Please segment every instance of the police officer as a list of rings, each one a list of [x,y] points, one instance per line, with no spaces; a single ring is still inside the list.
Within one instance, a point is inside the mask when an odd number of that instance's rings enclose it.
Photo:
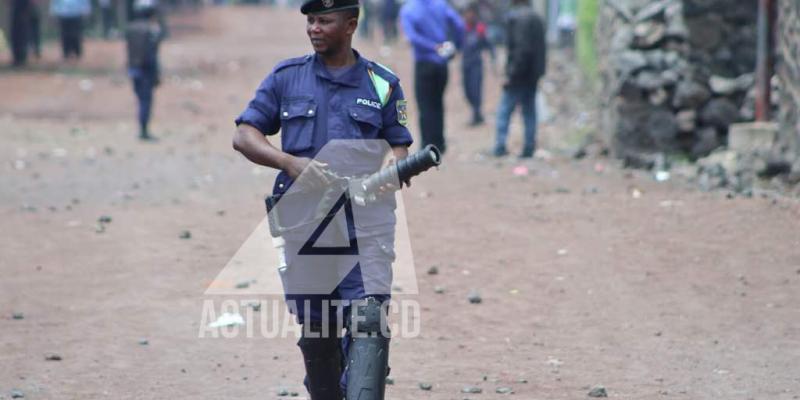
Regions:
[[[166,35],[166,31],[163,20],[159,20],[159,10],[157,0],[135,0],[134,5],[134,18],[127,28],[126,35],[128,62],[128,74],[132,81],[134,90],[138,101],[138,119],[140,130],[139,139],[145,141],[154,141],[155,137],[151,135],[148,128],[151,114],[154,88],[160,84],[160,74],[158,58],[158,51],[160,43]]]
[[[398,78],[388,69],[363,57],[350,46],[358,25],[359,0],[307,0],[300,11],[307,16],[306,32],[315,53],[280,62],[259,86],[253,99],[237,119],[233,147],[252,162],[280,170],[273,189],[273,196],[289,195],[296,180],[299,187],[309,179],[312,185],[327,183],[330,176],[327,164],[314,159],[324,147],[337,139],[376,139],[386,141],[395,159],[404,159],[413,140],[407,128],[406,103]],[[287,288],[298,283],[292,274],[283,277],[287,303],[301,301],[305,305],[289,309],[304,326],[303,336],[298,343],[303,356],[306,372],[305,384],[313,400],[353,399],[370,400],[383,399],[388,363],[389,336],[379,327],[385,326],[386,312],[385,303],[390,294],[394,233],[394,197],[378,209],[377,220],[389,223],[376,223],[368,234],[358,238],[358,252],[365,256],[330,293],[309,295]],[[322,304],[330,300],[364,301],[359,309],[354,306],[344,312],[360,317],[363,324],[346,326],[348,333],[344,338],[323,332],[342,332],[339,326],[328,328],[325,324],[336,319]],[[286,261],[291,272],[303,267],[298,249],[303,247],[303,236],[286,234]],[[275,147],[269,137],[281,131],[281,148]],[[364,284],[377,275],[382,290]],[[301,202],[282,200],[293,206]]]

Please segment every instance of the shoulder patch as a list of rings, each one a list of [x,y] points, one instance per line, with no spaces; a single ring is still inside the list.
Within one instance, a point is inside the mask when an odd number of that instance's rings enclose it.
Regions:
[[[404,126],[408,125],[407,102],[406,100],[396,100],[396,106],[397,120],[400,125]]]
[[[399,82],[399,78],[397,76],[392,70],[385,66],[379,63],[370,60],[370,67],[374,72],[374,73],[390,83],[390,85],[395,85]]]
[[[306,56],[287,59],[280,62],[274,67],[273,72],[274,73],[292,66],[302,65],[312,60],[312,56],[306,54]]]

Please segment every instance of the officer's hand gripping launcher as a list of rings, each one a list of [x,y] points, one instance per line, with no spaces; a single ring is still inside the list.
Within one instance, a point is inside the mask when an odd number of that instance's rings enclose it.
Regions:
[[[390,165],[363,179],[354,179],[349,181],[349,188],[351,197],[356,204],[363,206],[376,199],[381,187],[391,184],[395,185],[399,183],[401,189],[403,183],[408,184],[410,178],[418,175],[433,167],[441,164],[441,152],[433,145],[427,145],[426,147],[402,160]]]
[[[273,210],[281,196],[269,196],[266,201],[271,235],[276,238],[282,236],[286,232],[314,222],[320,221],[329,216],[333,207],[343,192],[354,202],[361,207],[377,200],[382,188],[390,184],[395,185],[400,185],[399,189],[412,178],[433,167],[441,164],[441,152],[433,145],[427,145],[426,147],[411,155],[370,175],[361,178],[343,177],[330,173],[332,184],[325,192],[317,207],[313,220],[300,223],[295,226],[287,227],[281,224],[278,210]]]

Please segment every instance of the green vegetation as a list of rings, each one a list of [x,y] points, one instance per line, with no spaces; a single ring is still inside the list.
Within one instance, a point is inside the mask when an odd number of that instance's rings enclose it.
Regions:
[[[599,0],[580,0],[578,3],[577,17],[578,25],[576,35],[576,55],[580,65],[587,77],[587,80],[592,84],[596,83],[598,79],[598,70],[594,42],[594,34],[599,8],[598,6]]]

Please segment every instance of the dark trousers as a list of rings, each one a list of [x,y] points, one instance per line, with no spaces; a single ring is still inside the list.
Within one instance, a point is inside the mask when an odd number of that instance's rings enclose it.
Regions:
[[[137,97],[138,103],[138,120],[140,127],[140,133],[143,135],[148,134],[148,126],[151,114],[153,99],[153,93],[158,80],[157,72],[147,69],[138,69],[132,74],[134,91]]]
[[[472,108],[473,114],[473,123],[483,119],[481,110],[482,106],[482,92],[483,70],[483,65],[480,63],[472,63],[463,67],[463,81],[465,94],[468,101]]]
[[[106,40],[110,38],[111,31],[115,26],[115,22],[114,8],[111,6],[101,8],[102,26],[103,32],[103,36]]]
[[[30,28],[30,45],[33,50],[35,55],[37,58],[41,57],[41,14],[39,10],[34,6],[31,11]]]
[[[30,0],[14,0],[12,3],[10,37],[14,65],[22,65],[26,63],[31,29],[30,25],[31,21],[31,5]]]
[[[82,53],[82,17],[59,17],[61,32],[61,40],[63,56],[66,59],[71,57],[80,58]]]
[[[415,65],[415,89],[420,117],[421,145],[423,147],[429,144],[435,145],[443,154],[446,150],[446,146],[444,134],[444,93],[448,79],[448,65],[419,61]]]

